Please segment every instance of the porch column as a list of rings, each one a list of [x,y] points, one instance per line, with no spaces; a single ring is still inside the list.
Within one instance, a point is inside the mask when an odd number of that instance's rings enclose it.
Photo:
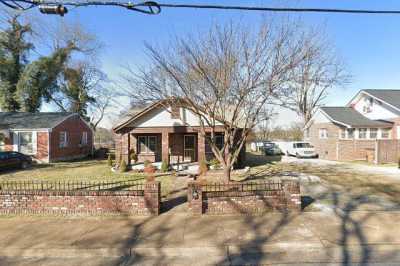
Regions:
[[[117,135],[117,136],[116,151],[116,161],[121,164],[121,160],[123,160],[127,163],[128,163],[129,151],[129,145],[128,138],[128,134],[124,133],[121,133]]]
[[[130,154],[131,144],[131,135],[128,131],[127,136],[127,158],[126,162],[128,166],[129,165],[131,164]]]
[[[199,132],[198,135],[198,142],[197,140],[198,148],[197,146],[198,154],[198,162],[202,162],[201,161],[206,159],[205,156],[205,139]]]
[[[162,161],[169,163],[169,135],[168,131],[164,130],[162,132],[162,144],[161,142],[162,150]]]

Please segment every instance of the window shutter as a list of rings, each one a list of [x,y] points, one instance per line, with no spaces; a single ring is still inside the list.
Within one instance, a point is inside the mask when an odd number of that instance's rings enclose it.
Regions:
[[[14,132],[12,132],[13,146],[13,151],[18,151],[18,143],[19,145],[18,133]]]
[[[32,151],[33,155],[36,155],[37,153],[37,132],[32,132]]]

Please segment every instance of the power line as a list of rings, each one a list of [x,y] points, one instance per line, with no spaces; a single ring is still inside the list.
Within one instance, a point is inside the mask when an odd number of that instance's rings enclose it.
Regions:
[[[212,9],[233,10],[256,11],[281,12],[303,12],[326,13],[346,13],[367,14],[400,14],[400,10],[375,10],[353,9],[340,9],[318,8],[297,8],[263,7],[239,6],[213,5],[193,4],[157,4],[161,7],[174,8],[180,8],[203,9]]]
[[[120,7],[146,14],[156,15],[160,13],[162,8],[173,8],[196,9],[230,10],[247,11],[274,12],[307,13],[331,13],[354,14],[365,14],[398,15],[400,14],[400,10],[380,10],[358,9],[317,8],[299,8],[248,6],[222,5],[196,4],[178,4],[158,3],[154,1],[150,1],[140,2],[135,4],[131,2],[103,1],[88,1],[84,2],[70,1],[57,1],[35,0],[0,0],[1,3],[11,8],[19,10],[27,10],[38,6],[42,13],[51,14],[57,14],[62,15],[67,12],[66,6],[75,7],[100,6],[109,6]]]

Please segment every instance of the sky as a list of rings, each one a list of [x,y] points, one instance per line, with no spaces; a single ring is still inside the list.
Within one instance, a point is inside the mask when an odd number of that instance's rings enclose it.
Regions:
[[[197,31],[206,31],[214,22],[222,23],[226,21],[243,21],[248,25],[254,25],[260,20],[261,16],[287,16],[287,14],[256,12],[209,10],[165,9],[158,16],[149,16],[119,8],[107,7],[86,7],[73,9],[63,17],[45,15],[41,15],[44,23],[54,23],[58,20],[64,20],[68,22],[78,22],[86,27],[89,31],[94,32],[104,45],[99,57],[103,69],[110,79],[119,79],[124,65],[142,64],[146,62],[144,42],[159,45],[167,44],[172,36],[178,36]],[[294,15],[302,20],[306,25],[321,28],[337,51],[337,53],[345,63],[348,71],[352,76],[351,83],[343,88],[333,88],[325,102],[328,105],[344,105],[361,89],[400,89],[400,15],[318,14],[303,13]],[[195,3],[260,6],[269,6],[331,8],[374,9],[400,9],[400,4],[398,0],[329,0],[289,0],[273,1],[215,0],[211,1],[203,0],[190,1],[160,0],[159,3]],[[299,119],[294,114],[284,110],[280,110],[280,115],[275,120],[274,125],[286,126]],[[120,109],[125,109],[129,99],[120,99]],[[108,119],[102,125],[110,128],[112,122]],[[37,11],[33,9],[32,14],[36,15]]]

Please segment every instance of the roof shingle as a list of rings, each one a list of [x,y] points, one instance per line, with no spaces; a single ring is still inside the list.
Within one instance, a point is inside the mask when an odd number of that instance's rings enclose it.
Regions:
[[[400,109],[400,90],[389,90],[368,89],[364,90],[361,90],[387,103],[393,106],[398,109]]]
[[[350,107],[321,107],[321,110],[327,114],[331,119],[335,121],[349,126],[356,127],[392,127],[393,123],[386,121],[377,120],[373,120],[369,119]]]
[[[0,129],[45,129],[52,128],[58,124],[65,119],[65,118],[74,113],[64,112],[46,112],[38,113],[16,112],[0,112]]]

